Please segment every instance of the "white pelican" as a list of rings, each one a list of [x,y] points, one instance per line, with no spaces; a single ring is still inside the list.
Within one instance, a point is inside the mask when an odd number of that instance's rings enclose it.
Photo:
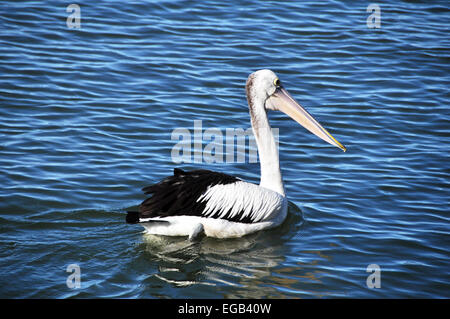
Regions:
[[[144,194],[154,194],[141,203],[138,212],[128,212],[125,220],[129,223],[139,223],[146,228],[147,233],[172,236],[188,236],[192,240],[204,235],[219,238],[227,238],[238,237],[280,225],[287,215],[287,202],[279,164],[278,152],[267,115],[267,110],[279,110],[288,115],[308,130],[325,141],[345,151],[345,147],[341,144],[326,130],[285,90],[276,74],[270,70],[265,69],[254,72],[248,78],[246,84],[246,93],[251,119],[251,123],[259,153],[261,177],[259,186],[226,174],[205,170],[195,170],[188,172],[175,168],[174,175],[166,178],[157,184],[143,188]]]

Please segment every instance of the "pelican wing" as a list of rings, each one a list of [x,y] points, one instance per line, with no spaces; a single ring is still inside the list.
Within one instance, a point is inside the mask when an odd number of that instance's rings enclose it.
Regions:
[[[275,192],[247,182],[237,181],[237,182],[224,185],[217,185],[209,188],[203,195],[199,197],[197,201],[201,203],[205,203],[205,208],[202,214],[205,217],[224,219],[237,222],[250,223],[260,222],[269,220],[275,215],[280,212],[283,206],[284,197]]]
[[[173,175],[154,185],[143,188],[144,192],[153,195],[140,204],[139,219],[175,216],[197,216],[246,223],[253,223],[268,220],[282,209],[284,197],[275,192],[241,180],[232,176],[207,170],[197,170],[186,172],[176,168]]]

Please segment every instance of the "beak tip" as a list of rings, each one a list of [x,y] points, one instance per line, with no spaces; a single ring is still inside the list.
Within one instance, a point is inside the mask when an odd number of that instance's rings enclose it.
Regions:
[[[336,141],[337,143],[337,145],[336,146],[342,150],[344,152],[348,151],[347,150],[347,148],[343,145],[340,143]]]

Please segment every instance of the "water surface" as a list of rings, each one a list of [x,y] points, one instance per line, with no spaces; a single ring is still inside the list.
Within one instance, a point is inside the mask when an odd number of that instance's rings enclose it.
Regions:
[[[91,297],[136,298],[374,298],[450,298],[449,228],[449,100],[450,72],[449,10],[447,1],[384,1],[381,5],[381,29],[369,29],[366,23],[368,3],[349,1],[294,2],[266,1],[195,1],[77,1],[81,9],[81,29],[67,28],[67,3],[59,1],[2,1],[0,8],[0,223],[0,298],[82,298]],[[205,168],[225,172],[258,184],[259,164],[246,162],[202,163],[174,163],[171,152],[175,144],[171,133],[178,128],[194,131],[194,120],[202,121],[203,129],[250,128],[244,87],[247,75],[260,68],[274,69],[292,95],[314,115],[349,150],[345,153],[328,145],[281,114],[270,114],[271,125],[279,130],[281,168],[290,204],[288,220],[279,228],[232,240],[206,239],[199,243],[189,243],[186,239],[146,236],[140,226],[124,224],[125,210],[135,208],[144,198],[139,189],[170,174],[175,165],[184,169]],[[75,263],[81,268],[81,289],[68,289],[66,267]],[[374,263],[381,267],[381,288],[368,289],[366,267]]]

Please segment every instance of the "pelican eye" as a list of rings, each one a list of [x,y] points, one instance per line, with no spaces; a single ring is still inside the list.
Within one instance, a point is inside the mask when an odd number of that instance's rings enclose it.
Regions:
[[[274,80],[274,84],[276,87],[280,87],[281,85],[281,80],[280,82],[279,78],[277,78]]]

